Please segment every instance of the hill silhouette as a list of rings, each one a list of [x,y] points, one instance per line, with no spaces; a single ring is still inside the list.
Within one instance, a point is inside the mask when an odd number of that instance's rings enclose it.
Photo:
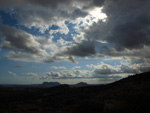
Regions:
[[[75,87],[69,87],[71,86],[65,84],[63,85],[58,85],[54,87],[48,88],[38,87],[34,87],[22,88],[22,89],[15,87],[0,87],[0,112],[3,113],[150,113],[150,72],[146,72],[146,73],[137,74],[106,85],[95,86]]]
[[[72,85],[69,86],[72,87],[83,87],[88,86],[90,85],[84,82],[79,82],[79,83]]]
[[[55,86],[62,85],[58,82],[44,82],[39,86],[41,86],[54,87]]]

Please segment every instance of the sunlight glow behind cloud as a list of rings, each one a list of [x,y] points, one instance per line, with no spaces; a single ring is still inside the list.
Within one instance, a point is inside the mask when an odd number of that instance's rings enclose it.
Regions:
[[[99,8],[97,7],[95,8],[89,12],[92,16],[93,17],[94,17],[95,22],[99,22],[97,21],[102,20],[105,22],[107,18],[107,15],[106,14],[102,12],[103,7]]]

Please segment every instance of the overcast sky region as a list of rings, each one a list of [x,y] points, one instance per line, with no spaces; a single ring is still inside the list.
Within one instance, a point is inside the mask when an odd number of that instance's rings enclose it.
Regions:
[[[90,84],[98,84],[109,83],[118,80],[127,76],[148,71],[150,71],[150,0],[0,0],[0,84],[38,84],[45,81],[52,82],[56,81],[65,84],[74,84],[80,82],[86,82]]]

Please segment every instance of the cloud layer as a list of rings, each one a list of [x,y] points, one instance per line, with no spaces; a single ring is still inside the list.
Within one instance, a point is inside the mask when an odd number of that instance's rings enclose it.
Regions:
[[[0,47],[9,51],[5,57],[11,60],[22,61],[35,62],[39,62],[50,63],[60,61],[70,61],[77,64],[76,58],[84,58],[88,57],[93,58],[102,58],[107,57],[116,58],[120,58],[127,61],[129,63],[115,66],[106,64],[94,65],[88,65],[94,70],[90,73],[83,71],[69,72],[65,72],[66,67],[51,67],[51,69],[59,70],[65,70],[60,72],[47,72],[46,77],[58,78],[77,77],[83,77],[84,73],[87,76],[95,74],[96,75],[110,74],[137,73],[146,71],[150,71],[150,54],[149,50],[150,46],[150,6],[149,8],[150,1],[148,0],[89,0],[53,0],[55,1],[47,0],[42,1],[40,0],[20,0],[22,1],[14,0],[0,0],[0,10],[4,12],[14,18],[17,22],[14,26],[8,25],[3,22],[2,16],[0,16]],[[32,33],[25,29],[33,30],[33,29],[37,31],[37,33]],[[33,73],[28,73],[29,76],[37,76]],[[79,69],[79,67],[74,67],[74,70]],[[14,73],[9,72],[10,75]],[[54,28],[55,25],[58,28]]]

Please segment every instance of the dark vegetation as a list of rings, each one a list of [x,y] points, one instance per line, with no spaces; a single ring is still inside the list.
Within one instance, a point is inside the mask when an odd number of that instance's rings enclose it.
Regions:
[[[70,87],[69,85],[61,85],[49,88],[48,87],[44,88],[36,87],[24,87],[20,88],[16,87],[0,87],[0,113],[150,113],[150,72],[139,74],[132,76],[131,76],[110,84],[97,86],[74,87]]]

